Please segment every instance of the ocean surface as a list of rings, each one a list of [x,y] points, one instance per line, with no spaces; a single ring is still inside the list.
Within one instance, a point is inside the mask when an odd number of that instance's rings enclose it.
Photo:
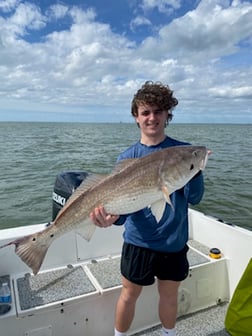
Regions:
[[[50,222],[52,215],[52,193],[56,176],[60,171],[75,170],[81,170],[89,172],[106,173],[110,172],[116,161],[118,154],[139,138],[139,130],[135,124],[88,123],[15,123],[1,122],[0,128],[0,228],[4,228]],[[252,230],[252,125],[222,124],[172,124],[167,127],[166,132],[169,136],[198,145],[204,145],[212,150],[205,173],[205,192],[203,200],[194,208],[216,217],[226,222],[235,224]]]

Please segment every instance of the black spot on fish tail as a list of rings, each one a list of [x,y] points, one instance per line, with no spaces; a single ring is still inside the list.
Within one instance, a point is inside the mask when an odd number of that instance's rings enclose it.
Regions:
[[[190,170],[193,170],[194,169],[194,165],[192,164],[191,163]]]
[[[49,246],[49,244],[45,243],[43,240],[39,241],[39,239],[40,233],[36,233],[18,239],[10,242],[0,247],[1,248],[6,247],[11,245],[15,245],[15,252],[21,259],[24,263],[32,269],[34,275],[36,275],[38,272],[42,264]]]

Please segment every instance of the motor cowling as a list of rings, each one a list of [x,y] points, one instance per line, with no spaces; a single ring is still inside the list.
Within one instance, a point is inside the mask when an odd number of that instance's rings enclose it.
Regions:
[[[89,175],[87,172],[79,171],[65,171],[58,174],[55,181],[52,198],[52,220],[54,220],[59,212],[65,204],[67,200],[78,187],[85,178]]]

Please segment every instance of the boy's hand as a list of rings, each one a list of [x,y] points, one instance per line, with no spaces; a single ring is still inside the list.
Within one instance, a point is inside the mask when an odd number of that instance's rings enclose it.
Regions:
[[[90,217],[94,223],[96,225],[102,228],[108,227],[112,225],[119,217],[118,215],[107,214],[103,206],[98,206],[100,207],[96,207],[90,214]]]

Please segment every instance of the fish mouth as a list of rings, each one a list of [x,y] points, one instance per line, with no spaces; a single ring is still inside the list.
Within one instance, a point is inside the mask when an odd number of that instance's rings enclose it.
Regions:
[[[209,155],[211,155],[212,151],[208,149],[207,148],[205,158],[201,161],[200,168],[200,170],[204,170],[207,164]]]

